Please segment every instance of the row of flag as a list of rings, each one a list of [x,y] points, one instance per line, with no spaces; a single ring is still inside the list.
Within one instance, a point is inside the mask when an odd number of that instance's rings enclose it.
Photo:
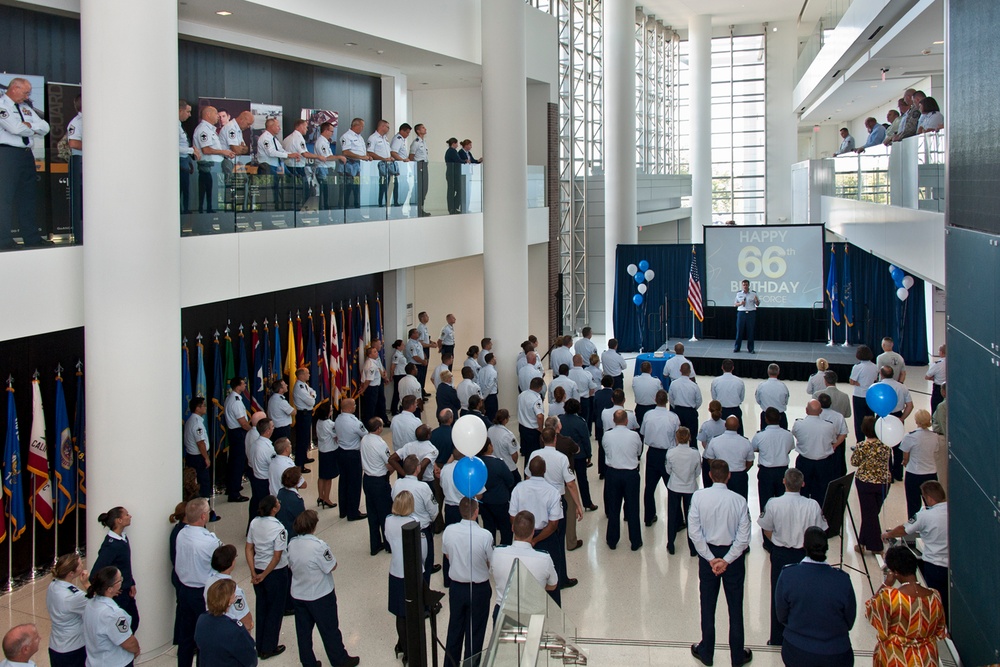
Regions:
[[[849,256],[848,245],[844,245],[843,276],[842,282],[839,276],[836,248],[832,243],[830,249],[830,259],[826,287],[826,295],[830,305],[831,320],[834,326],[839,326],[845,321],[848,327],[853,327],[855,318],[854,313],[853,283]]]
[[[56,522],[62,524],[75,508],[86,508],[85,426],[84,384],[82,370],[76,372],[77,394],[74,421],[71,429],[61,373],[57,371],[55,390],[55,428],[56,444],[51,472],[49,465],[49,445],[46,433],[41,386],[36,374],[32,382],[32,414],[28,454],[26,467],[21,464],[21,446],[12,378],[8,380],[6,433],[3,460],[3,496],[0,502],[4,521],[0,528],[0,544],[6,539],[9,529],[11,540],[16,542],[27,530],[25,498],[30,496],[31,510],[39,523],[47,530]]]
[[[366,298],[330,309],[320,308],[317,314],[310,308],[304,321],[300,313],[288,318],[287,327],[265,320],[261,329],[255,321],[251,326],[249,341],[241,324],[234,342],[231,329],[213,335],[213,388],[208,392],[205,364],[205,347],[200,334],[197,338],[195,372],[192,379],[190,351],[185,338],[182,344],[182,421],[190,416],[189,404],[193,395],[210,399],[210,416],[207,421],[210,443],[217,455],[228,449],[224,417],[224,403],[230,391],[229,381],[237,376],[248,380],[242,398],[248,412],[265,411],[272,383],[279,378],[285,378],[290,388],[294,384],[297,369],[310,369],[309,384],[317,395],[316,409],[329,400],[336,409],[342,398],[356,398],[360,393],[366,348],[374,341],[383,339],[381,301],[377,296],[372,307]],[[283,327],[288,332],[283,346],[281,336]],[[287,399],[294,404],[291,391]]]

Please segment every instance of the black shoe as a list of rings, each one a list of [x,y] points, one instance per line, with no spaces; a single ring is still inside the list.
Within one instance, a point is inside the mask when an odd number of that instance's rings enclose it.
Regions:
[[[744,649],[744,658],[742,661],[735,664],[734,667],[739,667],[742,665],[748,664],[752,661],[753,657],[752,651],[749,649]]]
[[[574,587],[578,584],[578,579],[572,578],[568,578],[559,584],[559,589],[566,589]]]
[[[590,512],[595,511],[600,508],[599,507],[598,505],[594,504],[591,505],[585,508],[585,511]]]
[[[632,545],[631,548],[632,552],[637,551],[643,547],[642,543],[637,544],[639,545]]]
[[[262,652],[257,654],[261,660],[266,660],[270,658],[274,657],[283,653],[286,649],[285,645],[278,645],[274,651],[270,652]]]
[[[733,353],[739,353],[742,351],[739,349],[733,349]]]
[[[315,459],[311,458],[306,458],[305,461],[305,463],[314,463],[315,461]]]
[[[348,656],[346,660],[335,667],[355,667],[360,664],[360,658],[355,656]]]
[[[614,550],[616,550],[617,546],[617,544],[612,544],[608,543],[608,545],[609,549]]]
[[[653,524],[657,522],[658,519],[659,518],[655,516],[651,518],[653,519],[647,519],[645,522],[645,526],[650,528]]]
[[[322,499],[317,499],[317,505],[323,508],[333,508],[337,507],[337,503],[328,503]]]
[[[674,555],[675,553],[675,549],[674,545],[670,544],[667,545],[667,550],[670,555]]]
[[[221,516],[217,515],[215,512],[212,512],[210,516],[209,522],[216,522],[220,520]]]
[[[698,644],[693,644],[690,649],[692,656],[696,658],[700,662],[704,665],[710,667],[714,664],[712,660],[707,661],[702,658],[698,650]]]
[[[782,645],[782,641],[777,641],[770,639],[766,642],[768,646],[780,646]]]
[[[283,616],[287,617],[290,616],[294,616],[294,609],[287,609],[283,612]]]
[[[367,518],[367,514],[363,513],[359,513],[358,515],[352,517],[348,517],[347,520],[350,521],[358,521],[363,520]]]
[[[565,549],[568,551],[573,551],[582,547],[583,545],[583,541],[578,539],[575,544],[574,546],[568,547]]]
[[[240,495],[235,497],[229,497],[227,502],[233,503],[237,503],[248,502],[249,498],[245,496]]]
[[[308,468],[303,466],[301,469],[301,473],[304,474],[310,473],[312,472],[311,469]]]
[[[431,570],[432,574],[441,571],[443,565],[439,564],[434,564]]]

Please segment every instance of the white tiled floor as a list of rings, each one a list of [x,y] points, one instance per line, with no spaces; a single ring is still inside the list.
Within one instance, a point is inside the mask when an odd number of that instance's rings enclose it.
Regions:
[[[569,576],[580,578],[578,586],[563,592],[564,611],[575,622],[592,665],[696,665],[685,646],[699,639],[699,617],[697,564],[680,549],[671,557],[665,550],[665,489],[658,490],[661,520],[644,531],[644,547],[636,553],[627,549],[609,550],[603,541],[607,523],[602,512],[588,513],[577,529],[585,547],[568,554]],[[388,555],[368,556],[367,523],[339,520],[336,510],[323,510],[317,535],[330,544],[340,564],[335,574],[340,610],[340,620],[348,650],[369,665],[393,665],[394,621],[386,609]],[[755,523],[747,566],[745,609],[747,645],[755,650],[754,665],[781,665],[780,654],[765,645],[769,621],[769,566]],[[0,598],[0,627],[34,621],[46,637],[48,629],[44,600],[47,578]],[[213,526],[225,542],[243,545],[246,504],[229,508],[223,499],[217,505],[223,520]],[[298,664],[293,618],[285,618],[280,639],[288,648],[285,654],[261,664],[278,667]],[[893,486],[882,514],[882,526],[894,526],[904,521],[905,507],[901,483]],[[875,634],[861,615],[852,632],[852,642],[862,664],[874,646]],[[804,416],[805,383],[789,382],[792,397],[788,420]],[[860,606],[871,595],[864,576],[851,572]],[[142,663],[158,667],[176,664],[173,650],[159,657],[144,655]],[[254,597],[245,565],[240,559],[235,575],[250,598]],[[910,388],[927,392],[922,369],[910,368]],[[726,636],[728,624],[724,601],[720,601],[717,625],[721,642]],[[760,413],[750,397],[743,407],[748,425],[757,423]],[[593,496],[600,505],[603,483],[597,480],[596,467],[589,470]],[[315,472],[307,476],[311,487],[304,492],[307,507],[315,505]],[[854,538],[848,538],[846,562],[860,568],[862,559],[852,551]],[[750,509],[757,516],[756,484],[750,481]],[[928,407],[927,395],[913,393],[915,407]],[[447,603],[438,623],[442,639],[447,627]],[[868,558],[876,587],[880,579],[874,558]],[[40,667],[49,665],[44,649],[34,658]],[[831,542],[831,562],[839,560],[837,539]],[[758,381],[748,379],[746,396],[752,397]],[[728,664],[722,645],[717,653],[718,664]],[[703,392],[708,395],[709,377],[698,380]],[[317,636],[317,658],[327,663]],[[622,644],[606,640],[633,640],[640,645]],[[435,575],[431,587],[441,588],[440,575]],[[855,515],[859,517],[856,499],[852,497]]]

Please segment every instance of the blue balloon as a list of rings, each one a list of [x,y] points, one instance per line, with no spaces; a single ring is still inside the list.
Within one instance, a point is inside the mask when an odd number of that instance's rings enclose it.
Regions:
[[[644,282],[645,278],[644,279],[644,275],[642,272],[638,272],[634,275],[634,279],[637,284],[640,284]]]
[[[642,294],[635,294],[632,299],[634,304],[637,306],[641,306],[644,300],[644,298]]]
[[[897,403],[897,395],[894,389],[886,384],[877,383],[870,386],[866,392],[866,401],[868,405],[878,416],[883,417],[887,416],[895,410]]]
[[[464,497],[473,498],[484,490],[484,486],[487,478],[487,469],[485,464],[479,457],[464,457],[456,463],[454,471],[454,482],[458,490]]]
[[[649,265],[648,261],[644,260],[642,260],[638,263],[638,267],[640,271],[644,272],[649,269]]]
[[[902,281],[905,276],[905,273],[902,269],[896,268],[891,272],[891,276],[897,287],[902,287]]]

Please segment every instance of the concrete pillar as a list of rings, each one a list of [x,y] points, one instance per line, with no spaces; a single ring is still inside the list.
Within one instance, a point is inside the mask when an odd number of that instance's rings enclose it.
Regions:
[[[526,111],[525,18],[526,6],[522,0],[490,0],[481,4],[483,127],[491,130],[484,134],[483,154],[489,157],[484,167],[484,306],[485,334],[493,338],[499,378],[499,405],[515,414],[518,391],[514,361],[528,332],[527,185]]]
[[[632,1],[617,0],[604,3],[604,73],[605,77],[604,116],[607,137],[618,137],[621,142],[605,141],[605,331],[609,337],[613,337],[614,303],[616,272],[616,249],[619,244],[637,244],[636,207],[636,161],[633,143],[636,134],[635,87],[635,5]]]
[[[690,75],[690,169],[692,177],[692,219],[691,239],[695,244],[702,239],[702,228],[712,224],[712,172],[711,139],[711,46],[712,32],[710,15],[695,15],[689,21]]]
[[[145,656],[171,645],[174,609],[165,518],[181,498],[180,425],[180,246],[177,144],[177,5],[172,2],[144,3],[141,21],[116,0],[83,0],[81,6],[82,86],[93,112],[85,117],[87,141],[83,172],[86,239],[83,249],[84,272],[85,376],[87,386],[88,556],[92,565],[106,532],[96,522],[97,514],[122,504],[134,517],[128,530],[141,622],[138,638]],[[145,109],[143,153],[156,159],[142,160],[142,167],[122,156],[120,132],[98,110],[103,101],[120,98],[123,89]]]

